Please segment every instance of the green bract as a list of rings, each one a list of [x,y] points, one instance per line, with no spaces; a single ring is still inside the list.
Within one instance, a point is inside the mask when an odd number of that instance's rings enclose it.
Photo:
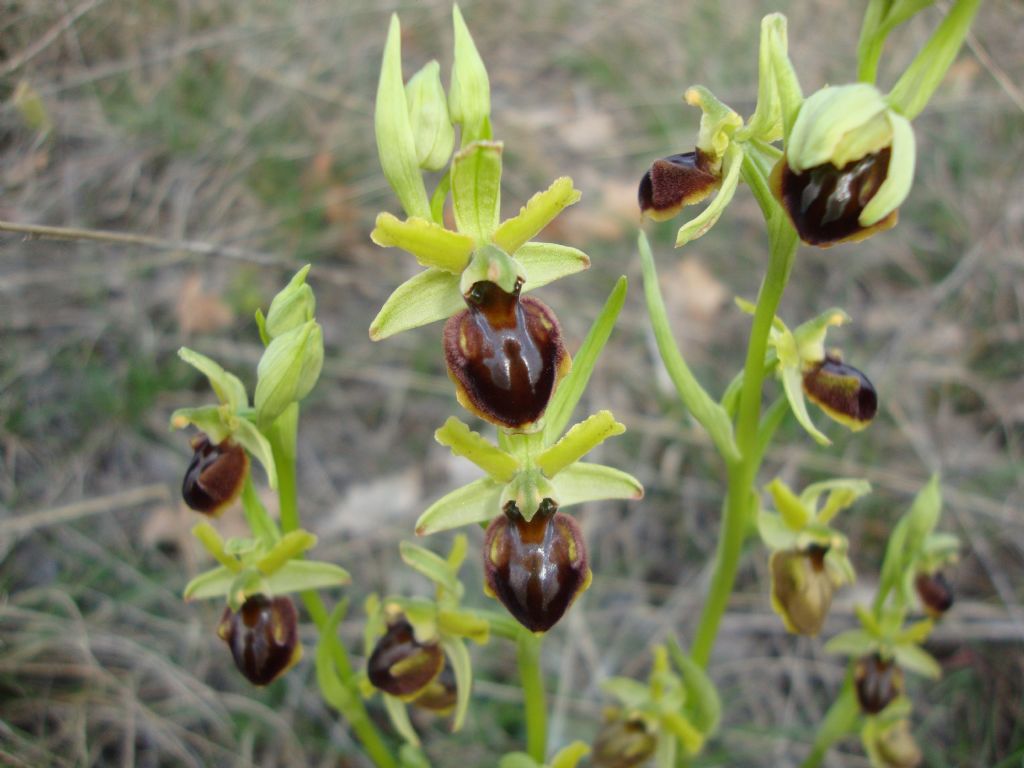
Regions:
[[[418,164],[425,170],[436,171],[446,167],[454,147],[455,133],[449,116],[448,107],[440,77],[440,64],[436,61],[431,61],[412,77],[406,85],[406,93]]]

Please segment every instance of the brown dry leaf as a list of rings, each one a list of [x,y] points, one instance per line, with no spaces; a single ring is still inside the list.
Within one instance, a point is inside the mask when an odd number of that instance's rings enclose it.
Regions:
[[[217,295],[203,292],[201,278],[198,272],[193,272],[186,277],[182,283],[175,309],[179,328],[185,336],[197,333],[209,333],[217,331],[229,325],[233,319],[233,313],[229,306]]]

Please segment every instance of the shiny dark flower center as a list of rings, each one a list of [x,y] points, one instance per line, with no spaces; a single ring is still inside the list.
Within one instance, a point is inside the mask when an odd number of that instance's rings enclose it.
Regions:
[[[876,653],[858,660],[855,673],[856,692],[862,711],[868,714],[876,714],[880,712],[901,693],[903,685],[903,673],[892,660],[884,660]]]
[[[263,595],[253,595],[246,600],[236,614],[226,607],[217,633],[229,646],[237,668],[253,684],[262,686],[268,684],[289,667],[295,659],[298,648],[297,625],[297,613],[291,600],[286,597],[268,598]]]
[[[444,664],[444,657],[438,643],[421,643],[416,640],[411,624],[403,617],[389,623],[387,631],[377,643],[368,661],[367,672],[370,682],[377,688],[397,697],[408,698],[419,694],[439,675]]]

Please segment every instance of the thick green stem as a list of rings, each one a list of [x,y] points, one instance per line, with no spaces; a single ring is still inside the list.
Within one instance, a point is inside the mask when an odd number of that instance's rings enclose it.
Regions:
[[[541,764],[545,762],[547,743],[547,721],[543,674],[540,659],[543,635],[537,635],[521,627],[517,643],[517,657],[523,694],[527,736],[527,753],[536,761]]]
[[[300,529],[296,477],[296,458],[298,415],[298,403],[293,403],[277,420],[269,431],[268,438],[272,447],[278,480],[281,528],[284,534]],[[335,636],[329,639],[332,660],[342,683],[351,692],[341,712],[372,761],[380,768],[397,768],[398,764],[366,711],[346,649]],[[329,613],[318,593],[312,590],[300,592],[300,598],[314,623],[320,631],[328,619]]]
[[[790,273],[797,245],[797,236],[781,209],[767,191],[763,173],[755,162],[744,159],[744,176],[765,213],[768,226],[770,253],[768,269],[760,290],[749,339],[736,421],[736,441],[740,456],[739,460],[728,462],[728,486],[711,583],[694,638],[692,655],[697,664],[707,667],[719,626],[733,587],[749,517],[755,482],[763,452],[758,446],[758,437],[768,335]]]

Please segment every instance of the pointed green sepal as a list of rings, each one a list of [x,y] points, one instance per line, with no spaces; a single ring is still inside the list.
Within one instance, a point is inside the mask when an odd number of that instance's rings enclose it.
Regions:
[[[521,467],[516,458],[496,446],[478,433],[471,430],[465,423],[454,417],[449,417],[443,426],[435,431],[435,441],[451,449],[453,455],[464,457],[488,473],[492,478],[503,483],[508,483]]]
[[[687,365],[673,338],[663,299],[661,295],[651,249],[645,234],[641,231],[638,242],[642,263],[645,296],[649,315],[660,355],[683,403],[706,430],[722,456],[731,462],[739,458],[731,421],[725,409],[708,395]]]
[[[893,654],[899,666],[909,672],[933,679],[941,678],[942,671],[941,666],[929,653],[919,646],[907,644],[898,644],[893,647]]]
[[[590,753],[590,747],[582,741],[574,741],[557,752],[553,757],[550,764],[551,768],[576,768],[582,758]]]
[[[316,545],[317,541],[316,536],[304,530],[295,530],[284,534],[271,550],[255,563],[257,569],[265,575],[270,576],[279,570],[291,560],[299,556]]]
[[[451,187],[454,214],[458,230],[473,237],[479,246],[488,243],[498,226],[500,210],[500,187],[503,144],[499,142],[479,141],[473,143],[456,153],[452,164]]]
[[[399,698],[384,693],[383,698],[384,706],[393,727],[406,743],[419,747],[420,741],[413,727],[405,703]]]
[[[589,258],[583,251],[569,246],[540,242],[529,242],[518,248],[513,255],[515,259],[522,267],[526,275],[526,280],[523,287],[524,292],[530,291],[559,279],[588,269],[591,263]]]
[[[684,224],[678,231],[675,243],[676,249],[706,234],[716,224],[722,213],[732,200],[739,182],[743,159],[743,151],[738,144],[732,144],[727,148],[723,165],[724,178],[716,195],[700,214]]]
[[[452,121],[461,125],[463,133],[463,147],[472,141],[489,138],[490,92],[487,71],[457,4],[452,9],[454,36],[454,57],[449,94],[449,110]]]
[[[800,534],[785,523],[780,515],[762,510],[757,513],[757,526],[759,535],[766,546],[773,551],[784,551],[796,548],[800,540]]]
[[[548,478],[553,478],[561,471],[578,460],[607,439],[625,432],[625,426],[617,421],[609,410],[603,410],[572,427],[563,437],[537,457],[536,463]]]
[[[228,405],[231,412],[236,412],[248,406],[248,397],[244,386],[238,377],[224,370],[221,366],[211,359],[186,347],[181,347],[178,351],[178,357],[205,375],[221,403]]]
[[[461,585],[447,560],[423,547],[402,540],[400,544],[400,555],[404,563],[452,595],[460,595],[462,590]]]
[[[224,566],[220,567],[201,573],[189,581],[183,592],[183,599],[187,602],[198,599],[205,599],[223,596],[227,594],[238,572]]]
[[[498,768],[546,768],[543,764],[539,763],[528,754],[524,752],[514,752],[503,755],[498,764]]]
[[[824,646],[825,653],[849,656],[857,658],[876,651],[879,646],[878,639],[864,629],[852,629],[840,633],[829,639]]]
[[[742,118],[734,111],[722,102],[708,89],[702,86],[692,86],[685,92],[686,104],[700,108],[702,113],[696,147],[709,158],[713,169],[717,173],[723,158],[732,141],[732,136],[743,124]]]
[[[469,262],[474,243],[470,236],[449,230],[431,221],[415,217],[403,221],[385,211],[377,216],[375,227],[371,234],[372,241],[381,247],[398,247],[412,254],[420,265],[438,268],[455,275],[459,275]]]
[[[800,500],[809,510],[817,510],[814,515],[815,522],[822,524],[828,524],[836,514],[852,505],[855,501],[871,492],[871,484],[866,480],[851,478],[838,478],[815,483],[806,487],[800,495]],[[828,495],[823,506],[818,507],[820,498],[826,492]]]
[[[831,440],[815,426],[807,410],[803,387],[802,375],[798,367],[786,366],[781,369],[781,377],[785,394],[794,415],[798,422],[811,437],[821,445],[826,446],[831,445]]]
[[[464,299],[459,288],[459,278],[447,271],[431,267],[402,283],[389,297],[370,326],[369,333],[371,339],[377,341],[407,330],[448,318],[465,307]]]
[[[311,287],[305,281],[312,265],[307,264],[294,275],[286,287],[277,294],[272,301],[262,325],[261,335],[271,340],[311,320],[315,316],[316,300]]]
[[[661,722],[664,728],[674,735],[685,752],[690,755],[696,755],[704,745],[704,735],[680,713],[671,711],[663,714],[661,718]]]
[[[275,595],[342,586],[351,582],[351,576],[348,571],[334,564],[318,561],[292,559],[264,580],[266,591]]]
[[[556,490],[560,506],[564,507],[585,502],[612,499],[621,499],[638,500],[643,498],[644,490],[642,484],[633,476],[623,471],[602,465],[583,462],[576,462],[563,470],[551,481]]]
[[[472,668],[470,654],[464,643],[460,640],[455,638],[442,636],[440,642],[454,673],[457,692],[455,710],[453,714],[452,728],[453,732],[460,730],[464,723],[469,704],[472,687]]]
[[[175,410],[170,417],[170,429],[182,429],[191,424],[208,437],[215,446],[232,435],[229,424],[225,422],[224,406],[203,406],[195,408],[183,408]]]
[[[721,700],[716,687],[704,668],[683,651],[674,638],[670,637],[667,647],[671,658],[681,676],[685,692],[685,711],[694,726],[707,738],[716,732],[721,720]]]
[[[406,94],[402,75],[400,23],[397,14],[392,14],[382,61],[375,108],[375,131],[380,161],[385,175],[395,192],[407,215],[430,219],[431,212],[418,162],[415,142],[410,119]]]
[[[584,341],[575,356],[569,373],[556,390],[546,411],[543,438],[545,445],[553,444],[568,423],[588,383],[595,364],[609,337],[624,303],[628,284],[625,276],[618,279],[601,311],[595,319]]]
[[[913,183],[916,155],[916,142],[910,121],[902,115],[891,112],[886,115],[891,127],[891,144],[890,161],[884,181],[858,216],[858,223],[863,227],[873,226],[899,207],[909,194]]]
[[[421,536],[467,525],[488,522],[501,512],[500,503],[503,485],[488,477],[473,482],[454,490],[431,505],[416,522],[416,534]]]
[[[767,485],[766,489],[772,497],[776,509],[787,526],[794,531],[801,531],[811,520],[813,516],[812,512],[783,481],[777,478]]]
[[[478,644],[486,644],[490,637],[491,626],[487,620],[467,611],[439,609],[437,617],[438,628],[441,634],[466,638]]]
[[[242,567],[238,560],[227,551],[225,541],[219,532],[208,522],[204,520],[196,524],[191,530],[192,535],[197,539],[211,556],[218,562],[234,573],[240,571]]]
[[[239,419],[232,436],[248,453],[259,461],[267,475],[268,483],[272,489],[276,489],[278,481],[272,448],[268,440],[253,423],[245,419]]]
[[[539,233],[567,207],[577,202],[581,196],[581,192],[574,188],[572,179],[568,177],[560,177],[553,182],[547,190],[534,194],[517,215],[502,222],[494,234],[493,239],[494,243],[509,253],[513,253]]]
[[[650,690],[648,686],[632,678],[620,677],[611,677],[601,682],[600,687],[607,694],[618,700],[626,710],[642,709],[650,698]]]

